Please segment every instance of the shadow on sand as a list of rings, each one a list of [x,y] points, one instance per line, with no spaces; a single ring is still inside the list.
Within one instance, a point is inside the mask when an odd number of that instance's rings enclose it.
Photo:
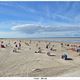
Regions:
[[[71,58],[66,58],[68,59],[64,59],[67,60],[74,60]]]

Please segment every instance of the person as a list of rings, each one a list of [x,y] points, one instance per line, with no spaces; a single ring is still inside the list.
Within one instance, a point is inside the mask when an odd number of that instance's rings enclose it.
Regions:
[[[19,42],[18,50],[19,49],[20,51],[21,47],[21,43]]]
[[[16,42],[14,42],[14,45],[13,52],[17,52],[17,48],[18,46]]]
[[[14,42],[14,47],[18,48],[16,47],[18,47],[16,42]]]
[[[1,41],[1,46],[0,44],[1,48],[5,48],[3,41]]]
[[[61,58],[67,60],[67,55],[65,54],[61,56]]]
[[[61,57],[63,59],[67,60],[67,54],[69,54],[65,52]]]
[[[63,47],[63,43],[61,43],[61,47]]]
[[[13,52],[17,52],[16,48],[14,46]]]

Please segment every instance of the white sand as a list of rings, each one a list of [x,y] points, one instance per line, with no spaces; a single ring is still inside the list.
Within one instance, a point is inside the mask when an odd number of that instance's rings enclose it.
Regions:
[[[31,41],[31,42],[30,44],[30,40],[22,40],[21,44],[22,44],[21,50],[18,50],[18,53],[13,52],[13,44],[15,41],[19,42],[18,40],[10,39],[4,39],[2,40],[6,43],[10,42],[11,46],[4,48],[0,48],[0,74],[1,78],[3,75],[3,77],[8,76],[8,77],[10,76],[14,77],[12,76],[23,77],[21,76],[29,77],[33,77],[37,76],[37,77],[41,76],[46,77],[63,76],[68,76],[72,77],[73,75],[73,77],[80,76],[79,73],[80,75],[80,67],[79,69],[80,63],[80,56],[78,56],[78,53],[70,50],[66,50],[66,49],[61,47],[60,43],[56,42],[50,42],[50,44],[49,48],[50,47],[53,45],[56,45],[52,48],[56,49],[56,51],[51,51],[50,48],[49,49],[46,49],[46,44],[48,44],[49,42],[45,41]],[[61,59],[61,55],[65,52],[68,52],[69,53],[69,57],[73,58],[73,60],[68,60],[66,61]],[[36,50],[37,52],[39,47],[41,47],[42,53],[35,53]],[[47,52],[49,52],[53,55],[56,55],[54,56],[49,56],[48,57]],[[29,46],[26,44],[25,43],[25,42],[29,44]],[[38,43],[38,46],[35,45]],[[2,41],[1,39],[0,41]]]

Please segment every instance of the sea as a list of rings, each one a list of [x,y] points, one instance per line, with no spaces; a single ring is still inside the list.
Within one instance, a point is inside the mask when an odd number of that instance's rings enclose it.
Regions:
[[[66,42],[70,43],[68,42],[73,43],[80,43],[80,37],[49,37],[45,38],[27,38],[30,40],[43,40],[48,41],[61,42]]]
[[[70,43],[68,42],[73,43],[80,43],[80,37],[39,37],[37,38],[0,38],[1,39],[11,39],[24,40],[35,40],[44,41],[48,41],[53,42],[51,41],[56,42],[66,42]]]

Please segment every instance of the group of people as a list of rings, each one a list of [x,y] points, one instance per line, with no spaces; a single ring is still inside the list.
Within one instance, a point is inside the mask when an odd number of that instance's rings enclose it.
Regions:
[[[13,52],[18,52],[16,51],[21,49],[21,41],[17,42],[14,42],[13,45]],[[5,48],[11,44],[9,43],[10,44],[5,44],[4,41],[1,41],[0,46],[0,48]]]
[[[19,43],[15,42],[14,43],[14,47],[13,52],[18,52],[16,51],[21,49],[21,40]]]

